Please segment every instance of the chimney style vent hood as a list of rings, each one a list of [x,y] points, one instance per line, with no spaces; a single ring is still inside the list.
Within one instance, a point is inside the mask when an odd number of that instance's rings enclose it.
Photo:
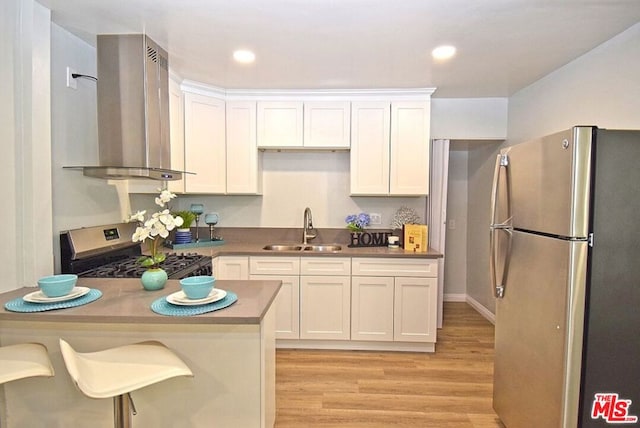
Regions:
[[[146,35],[134,34],[132,35],[97,35],[97,65],[98,75],[97,94],[99,166],[82,167],[84,176],[109,179],[143,178],[161,180],[180,180],[183,172],[171,170],[170,153],[168,67],[168,54]]]

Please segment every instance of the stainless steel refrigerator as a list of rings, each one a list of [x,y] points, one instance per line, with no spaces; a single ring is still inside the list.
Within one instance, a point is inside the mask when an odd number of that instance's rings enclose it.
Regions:
[[[640,398],[640,132],[597,129],[584,126],[506,148],[498,155],[492,192],[491,263],[492,284],[496,301],[494,386],[493,407],[507,428],[583,428],[612,426],[639,426]]]

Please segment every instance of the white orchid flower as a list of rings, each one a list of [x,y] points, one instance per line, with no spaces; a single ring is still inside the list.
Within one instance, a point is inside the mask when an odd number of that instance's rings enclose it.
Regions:
[[[149,236],[149,231],[147,228],[141,227],[137,227],[132,237],[132,241],[137,242],[144,242]]]
[[[136,221],[141,223],[144,222],[144,215],[146,214],[146,210],[142,210],[144,211],[137,211],[136,213],[131,215],[127,221],[129,222]]]
[[[162,240],[157,237],[168,238],[170,231],[177,227],[181,226],[184,222],[183,218],[176,216],[175,218],[167,207],[161,211],[151,214],[149,218],[145,220],[146,210],[136,212],[129,217],[128,222],[137,221],[140,225],[136,229],[132,237],[132,242],[143,242],[149,239],[150,243],[149,247],[151,252],[151,256],[141,258],[140,263],[146,267],[157,267],[165,259],[162,254],[158,255],[158,245],[161,245]],[[167,203],[177,196],[166,189],[160,191],[159,196],[155,198],[155,203],[164,208]]]
[[[165,210],[159,214],[158,219],[169,231],[174,229],[175,227],[179,226],[183,223],[183,219],[180,217],[174,217],[170,214],[169,210]]]
[[[166,203],[167,203],[172,199],[176,197],[176,195],[166,189],[163,189],[160,194],[159,197],[155,198],[155,203],[161,207],[164,207]]]

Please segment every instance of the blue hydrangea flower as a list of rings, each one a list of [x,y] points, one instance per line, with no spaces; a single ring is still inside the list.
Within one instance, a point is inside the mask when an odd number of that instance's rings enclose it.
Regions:
[[[352,231],[356,232],[357,231],[362,231],[362,229],[370,224],[370,218],[369,214],[365,213],[360,213],[356,215],[354,214],[349,215],[344,219],[347,224],[347,228]]]

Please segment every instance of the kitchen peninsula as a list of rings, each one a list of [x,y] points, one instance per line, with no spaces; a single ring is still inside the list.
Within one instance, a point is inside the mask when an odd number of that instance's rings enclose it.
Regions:
[[[236,293],[239,301],[224,309],[195,316],[161,316],[149,309],[152,302],[180,289],[179,281],[169,280],[165,289],[151,292],[143,290],[138,279],[90,279],[80,278],[77,285],[98,289],[104,294],[98,300],[83,306],[36,313],[15,313],[4,309],[5,302],[24,296],[35,289],[23,288],[0,294],[0,346],[23,342],[40,342],[47,346],[56,374],[50,379],[36,378],[5,384],[4,389],[7,413],[5,417],[7,427],[113,427],[112,400],[91,400],[76,389],[68,375],[60,353],[58,338],[68,340],[79,352],[89,352],[146,340],[158,340],[173,349],[193,371],[194,378],[176,378],[131,393],[138,412],[134,419],[135,426],[160,427],[272,427],[275,420],[275,319],[272,304],[280,288],[280,281],[217,281],[216,287]]]

